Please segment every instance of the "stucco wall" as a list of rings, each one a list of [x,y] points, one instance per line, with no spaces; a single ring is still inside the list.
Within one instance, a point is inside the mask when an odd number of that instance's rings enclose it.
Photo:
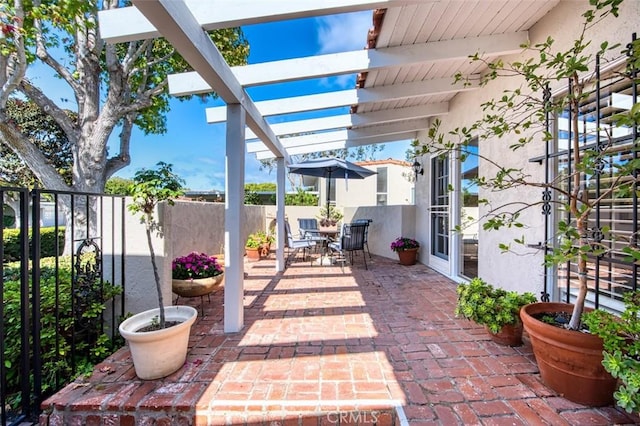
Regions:
[[[193,251],[203,252],[209,254],[218,254],[224,247],[224,218],[225,204],[187,201],[176,201],[172,207],[163,203],[158,206],[158,223],[163,224],[158,233],[154,233],[152,239],[156,256],[165,305],[171,304],[172,297],[171,286],[171,262],[175,257],[185,255]],[[135,313],[157,306],[155,283],[144,226],[138,217],[126,212],[126,248],[127,254],[125,260],[126,284],[125,311]],[[242,238],[243,242],[250,233],[265,229],[266,218],[264,206],[245,206],[245,225]]]
[[[540,212],[540,206],[535,206],[522,213],[521,220],[529,226],[524,229],[502,229],[498,231],[485,231],[479,228],[479,276],[497,285],[511,289],[533,291],[539,294],[543,287],[543,256],[541,252],[518,246],[518,254],[503,254],[498,247],[498,243],[510,243],[515,238],[525,237],[526,242],[534,244],[542,241],[544,237],[544,219]],[[572,42],[580,30],[583,19],[581,15],[589,4],[585,1],[570,0],[563,1],[529,31],[531,44],[542,42],[549,36],[555,39],[556,49],[566,49]],[[449,113],[441,118],[442,124],[441,131],[445,134],[457,126],[468,126],[482,115],[481,104],[491,98],[501,96],[504,89],[518,87],[520,83],[517,78],[502,78],[481,89],[458,94],[450,103]],[[507,147],[516,140],[517,135],[501,140],[480,141],[480,154],[507,167],[523,168],[533,181],[543,181],[544,165],[529,162],[529,158],[544,155],[545,145],[539,137],[531,144],[512,153]],[[619,18],[611,17],[594,25],[587,33],[587,38],[593,41],[588,51],[594,52],[604,40],[624,46],[629,42],[633,31],[637,31],[640,14],[640,1],[627,1],[622,4]],[[488,199],[493,206],[520,201],[531,203],[540,202],[542,189],[532,187],[499,192],[480,191],[479,197]],[[416,187],[418,236],[422,240],[429,241],[429,186],[425,179],[424,183],[419,181]],[[480,175],[489,176],[493,170],[487,161],[479,160]],[[508,61],[524,59],[524,55],[515,55],[504,59]],[[426,132],[419,134],[419,141],[427,141]],[[566,81],[557,83],[552,89],[564,87]],[[487,207],[480,206],[480,214],[487,214]],[[428,167],[429,160],[425,158],[420,161]],[[429,175],[426,167],[425,176]]]

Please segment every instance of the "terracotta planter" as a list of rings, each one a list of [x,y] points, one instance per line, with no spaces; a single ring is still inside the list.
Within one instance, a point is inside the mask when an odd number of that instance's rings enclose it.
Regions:
[[[246,255],[247,255],[247,259],[251,261],[256,261],[260,260],[260,248],[251,248],[245,247]]]
[[[149,380],[165,377],[180,369],[185,363],[191,326],[197,317],[197,312],[195,308],[188,306],[171,306],[165,308],[165,321],[178,321],[177,325],[156,331],[142,332],[137,331],[151,324],[159,316],[159,309],[154,309],[142,312],[131,317],[122,322],[119,327],[120,334],[127,340],[131,354],[136,374],[140,379]]]
[[[560,328],[535,319],[534,315],[549,312],[563,312],[572,313],[573,305],[562,303],[533,303],[522,308],[520,312],[524,327],[530,338],[535,357],[539,367],[542,380],[545,384],[571,401],[585,405],[594,406],[603,406],[612,404],[617,381],[602,367],[603,353],[603,346],[602,339],[594,335]]]
[[[411,248],[413,249],[408,249],[397,251],[399,259],[399,264],[409,266],[415,264],[417,260],[418,248]]]
[[[269,243],[263,243],[260,248],[260,257],[262,258],[266,258],[269,256],[271,248],[271,244]]]
[[[523,326],[521,321],[519,321],[515,324],[510,324],[504,325],[498,333],[493,333],[489,328],[485,326],[485,328],[493,341],[501,345],[506,346],[518,346],[522,345]]]
[[[176,279],[172,279],[172,291],[179,296],[184,297],[194,297],[206,295],[210,293],[218,287],[220,286],[224,278],[224,273],[213,277],[189,280],[191,279],[184,280]]]

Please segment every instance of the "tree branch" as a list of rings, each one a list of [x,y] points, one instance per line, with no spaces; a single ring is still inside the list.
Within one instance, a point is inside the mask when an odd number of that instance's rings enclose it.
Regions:
[[[44,112],[51,116],[62,129],[69,139],[72,144],[76,144],[78,140],[79,136],[78,132],[74,124],[66,113],[46,96],[36,87],[31,84],[27,79],[23,79],[20,84],[19,89],[23,93],[30,99],[36,103]]]
[[[46,47],[42,31],[42,23],[40,19],[34,19],[34,27],[36,31],[36,56],[44,63],[53,69],[72,89],[76,95],[76,98],[81,86],[74,80],[72,73],[59,62],[52,57]]]
[[[47,182],[48,189],[63,190],[70,190],[59,173],[51,164],[48,158],[44,156],[42,152],[16,129],[11,123],[4,110],[0,114],[0,133],[3,143],[23,161],[41,182]]]
[[[119,170],[129,165],[131,161],[130,154],[130,144],[131,134],[135,119],[135,113],[125,115],[123,122],[122,131],[119,136],[120,142],[120,147],[118,155],[107,160],[105,174],[106,180]]]
[[[0,110],[4,111],[6,107],[6,103],[10,96],[18,87],[26,72],[27,64],[24,42],[22,24],[24,21],[24,14],[23,5],[21,0],[14,0],[14,7],[15,13],[14,18],[13,41],[15,50],[7,55],[7,56],[0,54]]]

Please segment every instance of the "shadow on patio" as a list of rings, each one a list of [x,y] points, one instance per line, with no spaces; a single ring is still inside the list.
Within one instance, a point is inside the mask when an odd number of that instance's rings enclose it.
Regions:
[[[246,265],[249,275],[245,282],[245,328],[239,333],[224,335],[222,321],[222,290],[214,294],[210,303],[205,300],[205,314],[193,326],[187,365],[164,380],[144,382],[136,379],[127,349],[122,349],[97,367],[93,377],[72,384],[45,402],[40,424],[110,424],[119,425],[148,424],[320,425],[523,424],[633,424],[635,419],[612,407],[588,408],[569,402],[542,385],[529,343],[514,349],[493,344],[480,326],[454,317],[455,283],[422,265],[402,266],[389,259],[375,256],[367,271],[357,263],[342,274],[339,267],[309,266],[308,262],[295,263],[283,273],[274,276],[272,259]],[[200,298],[185,302],[199,307]]]

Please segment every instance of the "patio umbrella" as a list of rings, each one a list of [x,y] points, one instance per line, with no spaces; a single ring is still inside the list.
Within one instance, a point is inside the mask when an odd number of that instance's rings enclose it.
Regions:
[[[327,192],[327,218],[329,215],[329,206],[331,178],[358,179],[363,179],[377,173],[340,158],[320,158],[318,159],[311,159],[295,164],[289,165],[289,173],[293,173],[308,176],[322,177],[328,179],[329,185]]]

